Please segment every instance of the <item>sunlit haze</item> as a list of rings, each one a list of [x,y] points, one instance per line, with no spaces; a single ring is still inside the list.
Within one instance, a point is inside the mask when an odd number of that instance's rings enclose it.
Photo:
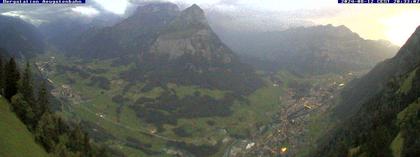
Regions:
[[[325,24],[344,25],[348,27],[353,31],[356,32],[363,37],[369,39],[383,39],[388,40],[395,44],[400,46],[404,44],[405,42],[420,24],[420,18],[412,18],[420,14],[420,10],[417,6],[401,5],[362,5],[358,6],[350,5],[337,6],[346,11],[339,12],[335,15],[325,17],[317,19],[313,19],[318,23]]]

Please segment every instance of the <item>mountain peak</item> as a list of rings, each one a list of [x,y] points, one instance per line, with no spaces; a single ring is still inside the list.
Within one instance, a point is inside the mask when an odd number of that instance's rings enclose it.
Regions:
[[[138,6],[135,14],[141,14],[150,13],[154,13],[163,11],[168,12],[178,12],[179,10],[178,6],[176,4],[170,3],[148,3],[148,4],[140,6]]]
[[[193,4],[193,5],[186,9],[186,10],[190,10],[199,11],[204,13],[204,12],[197,4]]]
[[[189,24],[194,23],[196,23],[207,24],[207,20],[204,11],[197,5],[195,4],[191,6],[183,11],[182,12],[179,19],[180,20]]]
[[[230,63],[233,57],[233,53],[227,46],[223,44],[217,36],[212,30],[208,23],[203,10],[197,5],[193,5],[181,12],[179,16],[171,23],[165,31],[161,32],[159,36],[151,48],[150,52],[156,54],[169,54],[170,58],[175,58],[188,54],[197,55],[205,58],[211,60],[222,60],[223,63]]]
[[[173,20],[179,13],[180,12],[178,6],[172,3],[149,3],[144,5],[138,6],[136,11],[129,17],[121,22],[122,23],[117,24],[117,26],[120,30],[124,31],[131,30],[129,31],[138,30],[140,27],[145,28],[143,27],[154,28],[161,28],[165,26]]]

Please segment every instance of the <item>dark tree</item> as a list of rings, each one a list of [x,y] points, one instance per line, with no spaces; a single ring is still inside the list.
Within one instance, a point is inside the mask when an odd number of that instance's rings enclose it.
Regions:
[[[27,61],[25,70],[22,75],[21,85],[19,89],[19,92],[22,93],[22,94],[27,102],[31,105],[35,104],[35,100],[33,92],[33,87],[32,76],[29,61],[28,63]]]
[[[85,131],[84,136],[84,144],[83,151],[85,156],[92,156],[92,148],[90,144],[90,140],[89,136]]]
[[[69,147],[72,151],[79,152],[83,150],[84,146],[84,134],[79,125],[76,125],[76,126],[72,132],[71,132],[70,136],[71,140],[69,142]]]
[[[38,108],[36,115],[38,116],[42,116],[45,112],[49,112],[49,100],[48,93],[45,82],[43,82],[39,90],[37,102],[37,106],[39,106],[39,110]]]
[[[20,74],[17,68],[16,62],[15,62],[14,58],[11,58],[7,64],[5,68],[5,89],[4,94],[7,100],[8,98],[9,102],[13,96],[18,92],[18,82],[20,79]]]
[[[53,114],[52,114],[49,112],[45,112],[42,116],[39,122],[35,131],[35,136],[37,141],[41,143],[46,150],[48,152],[52,152],[54,149],[55,144],[56,146],[56,141],[60,140],[58,139],[59,135],[58,130],[55,125],[56,119]]]
[[[34,114],[35,121],[38,121],[41,117],[45,110],[41,105],[41,104],[36,101],[34,94],[34,88],[32,74],[30,64],[31,63],[27,62],[26,65],[24,72],[22,73],[22,77],[19,88],[19,93],[21,93],[22,94],[24,99],[29,105],[32,109]]]
[[[3,57],[0,53],[0,94],[3,94],[4,86],[4,77],[5,79],[4,73],[5,75],[4,70],[3,61]]]
[[[12,106],[14,111],[21,120],[31,129],[33,129],[36,123],[36,121],[34,118],[35,115],[32,108],[31,107],[25,100],[22,94],[17,94],[11,98],[11,104]]]

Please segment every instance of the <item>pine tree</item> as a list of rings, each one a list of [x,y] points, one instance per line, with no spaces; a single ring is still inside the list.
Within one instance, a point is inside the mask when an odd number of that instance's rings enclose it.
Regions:
[[[49,103],[48,94],[45,82],[43,82],[39,90],[37,102],[37,104],[39,107],[39,108],[36,114],[39,118],[41,116],[46,112],[50,112],[49,107]]]
[[[22,77],[19,88],[19,94],[20,92],[23,96],[23,97],[25,100],[29,105],[31,107],[34,114],[35,121],[38,121],[41,117],[43,113],[43,109],[41,108],[39,103],[36,102],[34,94],[33,80],[32,77],[31,68],[29,62],[27,62],[26,65],[26,67],[22,75]]]
[[[9,102],[13,96],[18,92],[18,82],[20,79],[20,74],[17,68],[16,62],[15,62],[14,58],[11,58],[7,64],[5,68],[5,73],[6,71],[5,78],[5,89],[4,94],[7,100],[8,98]]]
[[[77,152],[82,152],[84,147],[84,134],[80,127],[80,125],[76,125],[72,132],[71,132],[70,136],[69,147],[72,151]]]
[[[4,86],[4,77],[5,79],[4,73],[5,75],[4,70],[3,61],[3,57],[0,53],[0,94],[3,94]]]
[[[21,84],[19,90],[20,94],[21,92],[27,102],[31,105],[35,104],[35,100],[33,92],[33,83],[31,71],[29,61],[28,63],[27,61],[25,70],[22,76]],[[34,107],[35,109],[37,108],[35,107]]]
[[[92,151],[91,153],[92,148],[90,144],[90,140],[89,136],[85,131],[84,136],[84,144],[83,151],[85,156],[92,156]]]
[[[48,152],[52,152],[56,143],[56,141],[59,141],[58,137],[60,136],[56,127],[56,120],[53,114],[49,112],[45,112],[41,117],[40,121],[38,123],[35,133],[36,140],[42,144],[47,151]]]
[[[13,110],[16,114],[21,120],[24,124],[26,124],[29,129],[32,130],[34,129],[37,123],[37,119],[35,119],[35,114],[31,106],[25,100],[22,94],[19,93],[12,97],[11,101],[11,105],[13,109]]]
[[[58,117],[57,123],[58,127],[59,133],[62,134],[66,133],[70,130],[68,125],[67,124],[63,119],[62,117]]]

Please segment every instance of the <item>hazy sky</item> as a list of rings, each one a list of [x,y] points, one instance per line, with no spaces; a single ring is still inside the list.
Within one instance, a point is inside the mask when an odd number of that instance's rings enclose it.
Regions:
[[[352,5],[346,4],[337,4],[337,0],[241,0],[117,0],[86,0],[90,3],[83,5],[68,5],[64,7],[58,7],[51,5],[42,8],[36,5],[24,6],[0,6],[0,14],[11,16],[18,16],[32,22],[39,23],[42,19],[32,18],[37,12],[48,10],[52,13],[55,9],[64,12],[74,12],[82,16],[93,17],[97,16],[106,11],[122,16],[126,16],[125,11],[138,4],[145,2],[168,1],[184,6],[195,4],[199,5],[204,9],[209,12],[213,10],[230,13],[258,12],[259,16],[252,16],[248,13],[243,19],[250,18],[260,18],[271,23],[274,27],[278,27],[274,22],[283,23],[292,23],[298,21],[304,21],[316,24],[323,24],[344,25],[365,38],[370,39],[386,39],[398,45],[402,45],[408,38],[420,23],[420,4],[415,5],[403,4],[399,5],[381,4],[383,5],[363,4]],[[281,17],[282,20],[274,20],[270,21],[271,18]]]

